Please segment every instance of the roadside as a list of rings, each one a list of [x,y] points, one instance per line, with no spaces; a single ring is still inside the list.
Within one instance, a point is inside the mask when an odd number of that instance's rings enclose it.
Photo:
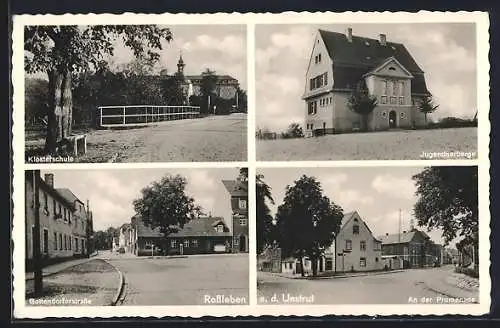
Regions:
[[[479,279],[473,278],[461,273],[455,273],[452,267],[446,267],[441,275],[429,278],[424,281],[426,287],[431,290],[448,297],[458,299],[474,299],[474,303],[479,303]]]
[[[306,276],[302,277],[301,275],[294,274],[274,273],[258,271],[260,272],[258,273],[264,276],[266,275],[277,276],[290,279],[309,280],[316,280],[335,279],[355,277],[371,276],[389,274],[404,272],[406,270],[393,270],[389,271],[372,271],[368,272],[340,273],[328,275],[319,275],[315,277],[313,276]]]
[[[90,258],[79,261],[69,261],[63,265],[48,266],[44,273],[43,284],[43,296],[35,299],[34,296],[34,279],[26,279],[25,291],[26,305],[86,305],[97,306],[114,305],[123,285],[123,277],[120,271],[103,259]]]

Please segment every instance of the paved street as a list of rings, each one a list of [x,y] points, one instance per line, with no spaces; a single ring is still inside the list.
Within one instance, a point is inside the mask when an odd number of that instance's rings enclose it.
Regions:
[[[263,272],[258,272],[258,300],[260,304],[267,303],[283,303],[283,294],[286,301],[288,296],[304,297],[302,301],[291,300],[295,303],[308,303],[307,298],[313,296],[314,303],[319,304],[408,304],[411,296],[418,304],[422,304],[421,297],[429,297],[431,302],[436,303],[438,297],[447,297],[429,289],[424,283],[430,279],[436,281],[445,279],[450,273],[451,267],[415,269],[392,273],[359,277],[310,280],[287,278]],[[277,298],[277,302],[271,300],[275,294]],[[479,299],[472,292],[470,296]]]
[[[245,298],[248,305],[249,299],[248,254],[236,254],[198,255],[181,258],[157,258],[137,257],[129,254],[108,256],[110,263],[118,268],[124,275],[126,284],[123,305],[206,305],[206,297],[215,298],[219,295],[236,298]]]

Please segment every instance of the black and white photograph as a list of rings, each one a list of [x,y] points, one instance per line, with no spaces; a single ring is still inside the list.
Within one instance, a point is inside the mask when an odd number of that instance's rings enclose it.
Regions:
[[[248,168],[213,169],[175,169],[71,170],[28,170],[25,174],[25,224],[26,228],[25,249],[25,294],[27,306],[71,306],[172,305],[249,305],[249,267]]]
[[[247,161],[247,125],[246,25],[55,25],[45,26],[37,25],[24,28],[24,64],[25,159],[27,163],[120,162],[154,162]]]
[[[477,159],[478,137],[477,64],[476,23],[392,23],[354,24],[310,25],[302,24],[256,25],[256,140],[257,161],[353,160],[390,160]]]
[[[433,166],[429,167],[266,168],[257,168],[256,186],[257,300],[261,305],[334,304],[433,304],[438,305],[479,303],[479,250],[478,166]]]

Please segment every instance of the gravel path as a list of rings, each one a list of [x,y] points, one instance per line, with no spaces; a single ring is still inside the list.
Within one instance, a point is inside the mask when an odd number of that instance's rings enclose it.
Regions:
[[[258,140],[256,145],[257,151],[257,159],[264,161],[287,161],[294,160],[298,161],[317,160],[420,160],[423,153],[444,152],[460,152],[469,153],[473,158],[477,158],[477,128],[460,128],[458,129],[421,130],[412,130],[332,135],[314,138],[298,139]],[[442,156],[440,159],[449,159]],[[454,159],[467,159],[463,157]]]

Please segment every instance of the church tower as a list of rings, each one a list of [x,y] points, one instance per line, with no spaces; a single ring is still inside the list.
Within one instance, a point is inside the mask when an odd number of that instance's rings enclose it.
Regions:
[[[178,70],[178,74],[181,76],[185,75],[184,74],[184,69],[185,65],[182,57],[182,53],[181,53],[177,64]]]

